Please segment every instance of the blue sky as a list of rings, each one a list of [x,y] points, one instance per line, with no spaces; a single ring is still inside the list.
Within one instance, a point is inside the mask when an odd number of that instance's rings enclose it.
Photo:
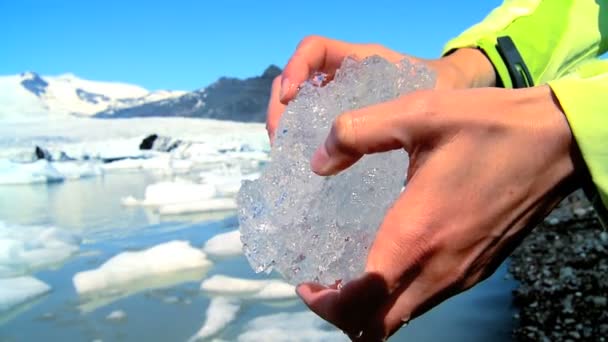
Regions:
[[[396,50],[423,57],[436,57],[440,52],[443,44],[469,26],[479,21],[493,8],[500,4],[501,0],[473,1],[422,1],[394,0],[352,1],[312,0],[291,1],[201,0],[144,1],[138,0],[0,0],[0,75],[13,74],[28,70],[50,75],[71,72],[81,77],[96,80],[120,81],[138,84],[150,89],[197,89],[210,83],[221,76],[247,77],[258,75],[271,63],[283,66],[301,38],[312,33],[353,42],[378,42]]]

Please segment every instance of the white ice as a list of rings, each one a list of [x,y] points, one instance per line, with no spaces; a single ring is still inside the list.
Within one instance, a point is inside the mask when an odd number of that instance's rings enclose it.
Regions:
[[[0,128],[0,184],[16,184],[41,183],[100,175],[104,173],[143,171],[172,175],[212,169],[222,170],[230,165],[241,165],[252,168],[268,160],[269,146],[263,124],[241,123],[201,119],[171,118],[101,119],[78,118],[44,119],[39,118],[35,121],[18,121],[4,120]],[[140,151],[139,145],[143,139],[152,133],[185,141],[172,152]],[[240,179],[248,179],[250,175],[215,173],[207,184],[215,184],[218,191],[232,195],[240,186]],[[42,161],[26,164],[13,162],[32,160],[35,146],[43,147],[56,159],[62,155],[78,160],[74,162],[50,162]],[[118,158],[122,159],[102,165],[102,161]]]
[[[203,251],[210,256],[215,257],[227,257],[234,256],[242,254],[242,243],[240,239],[240,231],[238,229],[225,233],[223,233],[216,235],[211,238],[204,244]]]
[[[127,314],[122,310],[114,310],[106,316],[106,320],[111,321],[122,321],[126,319],[127,318]]]
[[[246,299],[271,300],[282,300],[291,299],[296,297],[295,287],[283,281],[275,279],[261,280],[238,278],[221,275],[215,275],[201,282],[201,290],[213,295],[230,296]]]
[[[31,226],[13,225],[0,222],[0,277],[14,276],[28,274],[34,271],[52,267],[63,262],[76,253],[79,249],[80,241],[80,237],[66,230],[59,229],[55,227],[41,226]]]
[[[124,205],[134,205],[151,206],[156,207],[171,204],[193,202],[209,199],[216,195],[216,190],[215,186],[207,184],[198,184],[188,181],[179,179],[175,181],[164,181],[148,185],[146,188],[143,200],[134,200],[131,198],[126,198],[122,201]]]
[[[0,278],[0,313],[7,311],[17,306],[44,294],[51,290],[50,286],[39,280],[30,276],[21,276],[23,277],[4,278]]]
[[[25,184],[44,183],[56,181],[63,181],[66,177],[62,174],[48,162],[46,160],[42,160],[32,163],[16,163],[6,159],[0,159],[0,185],[14,185]]]
[[[238,299],[223,297],[215,297],[210,300],[210,304],[206,311],[206,319],[199,331],[188,340],[189,342],[205,340],[212,336],[216,335],[235,319],[240,308],[240,303]]]
[[[346,335],[330,326],[320,318],[310,311],[305,312],[289,313],[281,313],[263,316],[255,318],[248,322],[245,326],[244,332],[239,335],[237,341],[242,342],[272,341],[277,342],[320,342],[349,341]]]
[[[210,199],[183,203],[169,204],[160,206],[157,210],[160,215],[180,215],[213,212],[236,210],[237,205],[235,198],[212,198]]]
[[[123,252],[113,257],[96,269],[76,273],[73,279],[73,283],[78,293],[84,294],[99,291],[111,290],[113,288],[119,288],[159,275],[169,274],[187,270],[205,269],[211,266],[211,262],[201,250],[191,246],[189,242],[176,240],[157,245],[142,251]]]

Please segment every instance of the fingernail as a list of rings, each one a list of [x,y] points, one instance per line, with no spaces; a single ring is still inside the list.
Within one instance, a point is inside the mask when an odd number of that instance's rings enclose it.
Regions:
[[[284,101],[286,96],[287,96],[291,86],[289,79],[285,77],[283,77],[281,82],[280,99],[282,101]]]
[[[311,159],[311,170],[318,174],[325,174],[329,171],[330,163],[330,158],[327,149],[323,143],[314,153]]]

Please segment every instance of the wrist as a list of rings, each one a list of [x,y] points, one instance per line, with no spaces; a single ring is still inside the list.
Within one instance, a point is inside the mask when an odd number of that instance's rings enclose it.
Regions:
[[[496,85],[496,74],[493,66],[491,62],[481,50],[472,48],[461,48],[432,62],[439,73],[438,82],[438,88],[447,88],[456,89],[463,88],[492,87]]]

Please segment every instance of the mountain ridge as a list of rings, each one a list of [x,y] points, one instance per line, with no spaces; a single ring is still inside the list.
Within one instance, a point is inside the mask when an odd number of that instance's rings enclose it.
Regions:
[[[116,109],[110,109],[96,114],[95,118],[121,118],[144,117],[188,117],[247,122],[265,122],[266,110],[273,79],[281,73],[281,69],[275,65],[269,65],[261,75],[242,79],[231,77],[223,77],[206,87],[195,90],[175,98],[146,103],[138,106]]]

